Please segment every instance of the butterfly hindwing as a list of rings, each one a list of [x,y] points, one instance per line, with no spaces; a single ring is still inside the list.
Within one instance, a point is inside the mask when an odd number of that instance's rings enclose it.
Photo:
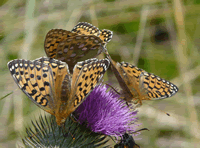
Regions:
[[[77,24],[72,31],[69,31],[61,29],[53,29],[48,32],[46,36],[44,45],[45,51],[48,57],[57,59],[67,63],[69,66],[69,70],[72,74],[73,68],[77,62],[87,60],[85,59],[93,58],[100,54],[104,49],[104,42],[98,37],[100,33],[99,29],[96,27],[88,23],[84,22]]]
[[[69,31],[61,29],[51,29],[47,34],[45,38],[44,47],[46,53],[48,57],[53,58],[55,58],[57,53],[57,48],[59,44],[62,40],[71,36],[74,36],[78,34],[74,33],[73,33]]]
[[[41,63],[36,60],[32,61],[26,60],[20,60],[16,59],[18,60],[13,60],[8,63],[8,66],[12,76],[19,87],[31,100],[33,102],[40,107],[46,111],[52,114],[55,114],[52,112],[53,104],[53,98],[55,94],[51,91],[54,87],[53,74],[50,67],[48,65]]]
[[[73,36],[65,39],[61,42],[60,43],[57,48],[57,53],[56,58],[59,60],[66,62],[69,66],[70,72],[74,71],[73,70],[74,65],[79,61],[88,59],[92,57],[95,57],[100,54],[103,50],[103,44],[102,40],[94,35],[89,35],[91,36],[85,35],[76,35],[78,36]]]

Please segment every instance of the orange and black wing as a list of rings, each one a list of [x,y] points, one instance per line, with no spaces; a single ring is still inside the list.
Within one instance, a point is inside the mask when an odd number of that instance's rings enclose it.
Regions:
[[[57,48],[57,52],[56,59],[66,62],[69,66],[69,69],[72,74],[73,71],[73,67],[74,69],[75,64],[81,60],[84,60],[95,57],[101,53],[104,49],[102,40],[98,37],[94,35],[76,35],[78,36],[73,36],[65,39],[61,42],[60,43]]]
[[[56,98],[55,98],[57,102],[56,104],[59,106],[59,105],[63,103],[61,102],[63,101],[67,101],[67,98],[69,98],[69,96],[71,89],[71,76],[69,71],[68,66],[66,63],[55,59],[43,57],[36,59],[37,60],[42,63],[44,63],[50,66],[51,69],[53,74],[54,84],[56,89],[55,90]],[[63,85],[63,82],[66,76],[67,78],[68,76],[69,80],[67,83],[68,87],[65,88],[61,85]],[[64,96],[63,97],[66,97],[64,98],[66,99],[62,100],[62,95],[63,91],[66,91],[68,95]]]
[[[104,43],[108,43],[112,38],[113,34],[113,32],[109,30],[103,29],[104,30],[100,30],[100,35],[98,36],[102,39],[100,40],[103,40]]]
[[[52,58],[56,58],[57,50],[57,48],[60,42],[64,39],[69,38],[67,37],[78,35],[75,33],[73,33],[69,31],[61,29],[51,29],[47,34],[45,38],[44,47],[46,53],[48,57]]]
[[[38,106],[44,110],[54,115],[53,109],[54,110],[55,85],[53,77],[53,73],[49,65],[40,62],[36,60],[33,61],[20,59],[16,59],[9,62],[8,63],[8,67],[12,76],[19,87],[29,98],[33,102]]]
[[[72,30],[72,32],[79,33],[77,34],[90,35],[94,35],[100,37],[100,38],[103,42],[105,44],[107,43],[112,39],[113,33],[112,31],[106,29],[100,30],[95,26],[92,25],[92,24],[85,22],[79,22]]]
[[[89,94],[96,86],[102,79],[104,74],[107,70],[109,66],[110,63],[108,59],[104,59],[100,60],[93,58],[94,59],[89,59],[85,61],[81,62],[78,62],[74,68],[74,71],[72,79],[72,91],[70,99],[71,101],[70,106],[72,106],[74,111]]]
[[[83,35],[92,35],[99,36],[100,35],[100,31],[99,28],[96,27],[89,23],[85,22],[79,22],[72,30],[72,32]]]
[[[178,87],[172,83],[168,81],[153,74],[147,72],[141,69],[140,69],[133,65],[129,63],[126,63],[122,62],[121,65],[121,67],[127,75],[131,80],[133,77],[134,82],[132,80],[132,83],[136,83],[134,86],[138,86],[140,93],[146,92],[148,96],[147,98],[150,100],[153,99],[162,99],[167,98],[172,96],[178,92]],[[131,89],[133,88],[128,88]]]
[[[92,35],[99,36],[100,35],[100,31],[97,27],[92,25],[92,24],[85,22],[79,22],[72,30],[72,32],[82,35]]]
[[[111,65],[111,68],[114,74],[117,79],[120,86],[122,90],[122,97],[128,102],[132,101],[132,98],[137,96],[138,94],[136,90],[134,89],[129,90],[131,89],[129,88],[133,88],[131,82],[131,78],[127,75],[126,70],[125,72],[123,68],[122,68],[120,63],[116,62],[115,61],[111,59],[110,55],[107,55],[107,57],[110,61]]]

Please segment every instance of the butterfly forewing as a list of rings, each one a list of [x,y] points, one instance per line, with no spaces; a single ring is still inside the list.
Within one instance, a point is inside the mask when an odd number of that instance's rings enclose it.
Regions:
[[[106,59],[98,60],[94,58],[95,59],[90,59],[83,62],[81,62],[77,63],[74,69],[74,71],[72,81],[72,88],[77,88],[73,90],[71,94],[71,98],[73,98],[73,102],[74,108],[77,108],[78,106],[95,87],[101,80],[104,74],[108,68],[110,63],[108,59]],[[76,74],[79,73],[78,75]]]
[[[144,72],[143,76],[144,78],[143,83],[145,88],[147,89],[148,95],[151,99],[162,99],[167,98],[173,96],[176,92],[177,94],[178,89],[179,88],[172,83],[153,74],[152,74],[145,72]]]
[[[144,95],[144,92],[146,92],[146,96],[139,99],[145,100],[158,99],[163,99],[169,97],[170,97],[175,94],[178,90],[178,89],[175,85],[170,82],[163,79],[153,74],[148,73],[143,70],[136,67],[131,64],[122,62],[121,65],[121,66],[127,75],[130,79],[135,80],[130,83],[135,83],[134,85],[134,89],[136,89],[140,94]],[[126,82],[127,85],[130,82]],[[132,88],[129,87],[130,91]]]
[[[68,37],[78,35],[75,33],[73,33],[69,31],[61,29],[53,29],[49,31],[46,36],[44,44],[45,51],[48,57],[55,58],[57,53],[57,48],[60,42],[64,39]]]
[[[54,100],[53,100],[55,93],[51,90],[55,88],[54,87],[53,74],[50,67],[35,60],[36,61],[22,60],[13,60],[8,63],[8,65],[9,69],[15,81],[21,90],[37,105],[46,111],[52,114],[54,114],[52,111]]]

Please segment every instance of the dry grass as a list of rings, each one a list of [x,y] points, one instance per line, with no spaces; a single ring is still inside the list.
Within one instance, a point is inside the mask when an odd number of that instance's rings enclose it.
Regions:
[[[112,30],[114,34],[112,41],[108,44],[107,48],[114,60],[119,61],[124,61],[136,64],[141,68],[173,82],[179,87],[179,93],[171,98],[160,101],[146,101],[139,111],[138,116],[142,126],[147,128],[151,131],[144,131],[136,138],[143,138],[135,141],[142,147],[155,148],[155,147],[162,148],[198,147],[200,144],[200,132],[199,123],[200,117],[198,114],[200,106],[200,94],[199,90],[200,86],[200,43],[200,31],[199,27],[200,15],[200,1],[188,1],[174,0],[170,1],[164,0],[144,0],[140,1],[136,0],[106,0],[104,1],[90,0],[81,1],[77,0],[62,0],[58,1],[48,0],[43,1],[35,0],[29,1],[23,0],[19,1],[11,0],[4,0],[0,5],[0,70],[0,76],[1,97],[14,90],[13,94],[0,101],[0,111],[0,147],[14,147],[19,137],[18,132],[23,130],[30,120],[36,118],[42,111],[29,100],[17,87],[10,75],[6,65],[8,61],[17,58],[34,59],[45,55],[43,46],[46,33],[53,28],[61,28],[71,30],[79,20],[89,22],[98,27]],[[160,29],[169,35],[167,40],[158,42],[155,38],[155,33]],[[171,114],[170,118],[158,109],[163,110]],[[107,77],[112,76],[109,70]],[[113,79],[114,83],[117,80]]]

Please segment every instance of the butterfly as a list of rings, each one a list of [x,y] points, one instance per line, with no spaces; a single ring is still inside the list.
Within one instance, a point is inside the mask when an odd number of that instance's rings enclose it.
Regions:
[[[68,116],[78,107],[95,87],[102,79],[103,76],[109,66],[110,63],[108,59],[99,60],[95,58],[83,61],[76,64],[73,71],[73,75],[70,74],[67,63],[55,59],[42,57],[41,58],[31,61],[30,60],[18,59],[8,62],[8,67],[10,71],[12,76],[19,87],[29,98],[35,104],[47,112],[55,116],[56,117],[56,121],[59,126],[63,124]]]
[[[61,29],[53,29],[48,32],[45,39],[44,46],[45,51],[48,57],[54,58],[62,61],[67,63],[69,67],[69,69],[71,73],[73,72],[73,68],[78,61],[82,61],[91,58],[95,57],[101,53],[105,49],[106,43],[110,41],[112,37],[112,32],[108,30],[100,30],[96,27],[91,24],[84,22],[80,22],[70,31],[65,30]]]
[[[121,95],[124,100],[129,103],[139,104],[142,105],[142,101],[145,100],[155,100],[162,99],[170,97],[174,95],[178,92],[178,87],[172,83],[153,74],[147,72],[129,63],[125,62],[118,63],[113,60],[112,59],[108,53],[109,52],[106,52],[107,58],[110,60],[111,64],[111,68],[115,75],[119,83],[119,84],[122,89]]]
[[[122,139],[120,143],[115,145],[114,148],[140,148],[140,146],[136,144],[132,136],[126,133],[123,135],[122,134]]]

